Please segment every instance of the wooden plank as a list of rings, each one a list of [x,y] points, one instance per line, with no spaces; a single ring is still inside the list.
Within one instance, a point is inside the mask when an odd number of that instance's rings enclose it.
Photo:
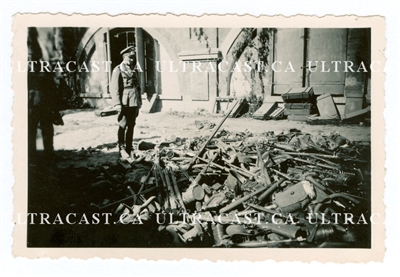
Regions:
[[[278,103],[276,102],[265,102],[267,103],[263,103],[261,107],[253,114],[253,118],[255,119],[264,120],[268,118],[269,118],[270,114],[278,107]]]
[[[235,118],[241,115],[245,110],[247,106],[248,108],[248,103],[246,99],[242,99],[234,101],[234,108],[231,113],[229,117],[234,118]],[[240,103],[237,103],[238,102]]]

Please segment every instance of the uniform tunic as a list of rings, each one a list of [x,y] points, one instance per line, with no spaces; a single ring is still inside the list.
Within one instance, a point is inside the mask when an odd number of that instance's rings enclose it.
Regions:
[[[111,83],[110,86],[110,91],[113,101],[114,105],[120,104],[127,107],[141,107],[142,101],[140,93],[139,82],[139,77],[137,72],[132,70],[126,64],[122,63],[113,70]]]
[[[132,149],[133,132],[139,110],[142,105],[139,83],[139,78],[138,73],[130,69],[125,63],[122,63],[113,70],[111,83],[110,86],[110,91],[114,105],[121,105],[121,111],[118,116],[118,122],[119,126],[118,135],[118,145],[123,148],[126,142],[126,150],[129,155]]]

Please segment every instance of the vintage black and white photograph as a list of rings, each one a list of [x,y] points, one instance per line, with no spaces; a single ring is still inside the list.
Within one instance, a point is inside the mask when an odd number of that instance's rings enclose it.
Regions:
[[[18,217],[27,227],[26,247],[31,248],[95,247],[110,248],[350,248],[370,249],[372,242],[371,228],[381,217],[371,209],[371,122],[372,96],[371,81],[383,65],[371,58],[371,28],[247,27],[238,28],[212,27],[169,28],[132,26],[108,27],[99,25],[87,27],[27,27],[27,60],[13,63],[27,78],[27,178],[27,213]]]

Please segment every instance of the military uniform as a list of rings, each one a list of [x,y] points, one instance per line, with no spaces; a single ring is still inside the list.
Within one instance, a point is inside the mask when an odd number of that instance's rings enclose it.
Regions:
[[[121,151],[125,150],[128,155],[132,150],[133,133],[139,111],[142,105],[142,102],[139,84],[139,77],[138,73],[130,68],[129,64],[123,61],[120,65],[116,66],[113,72],[110,87],[110,92],[115,106],[121,105],[121,111],[118,116],[118,143]],[[120,52],[123,55],[134,55],[134,47],[129,47]]]

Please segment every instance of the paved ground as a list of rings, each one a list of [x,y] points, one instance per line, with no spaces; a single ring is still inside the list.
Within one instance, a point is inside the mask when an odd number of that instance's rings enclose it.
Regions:
[[[109,158],[109,155],[117,154],[116,142],[117,126],[116,115],[105,117],[96,116],[94,110],[70,110],[64,112],[64,126],[55,126],[54,146],[56,151],[65,158],[64,166],[69,166],[74,163],[97,164],[104,162],[103,158]],[[170,112],[148,113],[141,112],[138,118],[134,137],[135,141],[143,140],[158,143],[176,137],[187,138],[210,135],[215,129],[209,127],[218,126],[224,115],[214,115],[204,111],[196,111],[192,113]],[[221,128],[234,133],[248,131],[256,135],[269,131],[273,131],[277,133],[286,132],[291,129],[295,128],[311,134],[328,134],[332,132],[337,132],[351,141],[369,141],[371,136],[371,127],[355,125],[309,125],[303,122],[299,122],[284,120],[272,121],[274,120],[264,121],[241,117],[242,118],[228,118]],[[76,155],[76,150],[89,150],[98,147],[104,148],[91,155]],[[42,147],[41,138],[38,134],[38,150]],[[201,125],[205,127],[199,129]]]
[[[112,143],[116,141],[117,122],[116,115],[105,117],[97,117],[93,110],[83,110],[79,111],[67,111],[63,118],[65,123],[65,126],[56,126],[55,133],[55,141],[54,145],[56,150],[71,150],[97,146],[108,143]],[[137,125],[135,129],[135,138],[138,139],[150,140],[155,139],[161,140],[169,137],[173,135],[180,137],[189,137],[212,134],[213,129],[208,128],[210,123],[217,125],[220,123],[223,117],[222,115],[213,115],[206,112],[188,113],[160,112],[158,113],[141,113],[137,120]],[[351,141],[369,141],[371,133],[370,127],[354,125],[343,125],[339,126],[331,125],[309,125],[303,122],[299,122],[284,120],[272,121],[274,120],[263,121],[250,118],[228,118],[222,126],[222,128],[231,132],[242,132],[247,130],[255,134],[260,134],[267,131],[284,132],[292,128],[296,128],[309,133],[316,134],[320,132],[326,134],[333,132],[337,132],[346,137]],[[205,128],[199,129],[195,122],[202,122]]]

